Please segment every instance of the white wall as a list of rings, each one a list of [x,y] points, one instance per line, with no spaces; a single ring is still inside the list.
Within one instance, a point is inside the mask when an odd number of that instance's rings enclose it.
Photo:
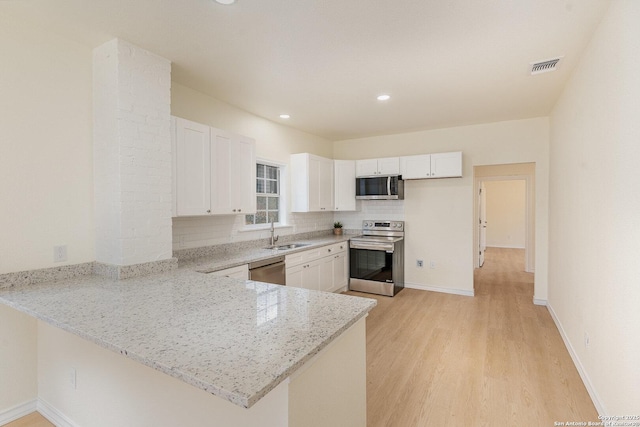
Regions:
[[[526,188],[526,180],[508,180],[506,181],[485,181],[486,197],[486,217],[487,221],[486,238],[487,247],[514,248],[525,248],[525,240]]]
[[[331,142],[319,137],[296,130],[287,126],[264,119],[244,111],[175,82],[172,82],[171,114],[180,117],[247,136],[256,139],[257,158],[288,165],[290,154],[308,152],[332,159],[333,146]],[[177,249],[198,247],[264,238],[271,234],[267,231],[242,231],[244,224],[244,216],[221,216],[190,218],[173,218],[173,248]],[[288,213],[288,222],[290,227],[278,229],[277,234],[282,235],[329,229],[333,226],[333,213]],[[288,185],[289,178],[285,177],[284,182]],[[285,198],[289,197],[289,193],[285,192]]]
[[[0,15],[0,133],[0,223],[3,227],[0,242],[0,274],[25,270],[88,262],[95,260],[94,239],[92,155],[92,88],[91,49],[6,16]],[[0,412],[37,397],[37,336],[35,319],[0,305]],[[68,262],[53,264],[53,249],[54,245],[67,245]]]
[[[37,399],[37,323],[35,318],[17,311],[0,303],[0,413],[17,406]]]
[[[0,16],[0,88],[0,188],[2,236],[0,240],[0,274],[17,271],[94,261],[95,257],[94,243],[92,155],[92,64],[91,49],[6,16]],[[67,245],[68,261],[53,264],[53,249],[55,245]]]
[[[551,116],[549,295],[549,303],[565,335],[600,412],[611,415],[640,414],[640,245],[640,177],[638,166],[640,153],[640,2],[633,0],[619,0],[613,2],[566,87]],[[589,347],[584,346],[585,334],[591,339]]]
[[[342,159],[357,159],[367,157],[384,157],[453,151],[463,151],[463,178],[405,181],[404,215],[406,226],[405,251],[405,281],[421,288],[468,294],[473,293],[473,272],[476,228],[474,212],[476,201],[474,194],[473,166],[484,165],[534,162],[536,179],[536,262],[535,299],[547,300],[546,277],[548,174],[548,118],[531,119],[408,133],[334,142],[334,157]],[[424,259],[426,266],[422,268],[416,267],[415,259]],[[431,259],[437,264],[435,269],[428,268]]]

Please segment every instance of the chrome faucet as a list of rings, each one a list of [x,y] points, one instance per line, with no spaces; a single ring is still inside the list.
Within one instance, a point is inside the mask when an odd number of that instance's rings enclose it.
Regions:
[[[274,236],[275,229],[274,227],[274,223],[272,220],[271,224],[270,233],[271,231],[270,242],[271,240],[270,246],[275,246],[275,244],[278,240],[279,236]]]

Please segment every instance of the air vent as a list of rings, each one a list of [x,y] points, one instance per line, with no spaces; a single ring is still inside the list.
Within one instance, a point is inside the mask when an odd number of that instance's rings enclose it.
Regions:
[[[562,57],[559,57],[551,59],[537,62],[529,64],[531,65],[530,71],[531,75],[534,75],[552,71],[554,71],[558,68],[558,64]]]

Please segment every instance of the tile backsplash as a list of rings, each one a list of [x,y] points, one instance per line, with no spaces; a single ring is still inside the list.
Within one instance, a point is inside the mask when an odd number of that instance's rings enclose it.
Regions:
[[[270,233],[269,229],[253,230],[244,229],[244,215],[235,216],[217,216],[173,218],[173,250],[193,248],[269,238]],[[345,212],[288,213],[287,226],[278,227],[275,234],[283,236],[332,229],[334,221],[339,221],[343,223],[344,228],[359,230],[364,219],[379,219],[404,220],[404,200],[367,200],[357,202],[357,211]]]
[[[173,250],[210,246],[269,238],[270,234],[269,229],[251,230],[244,229],[245,216],[241,215],[235,216],[218,216],[173,218]],[[334,212],[323,212],[319,213],[289,213],[287,225],[276,228],[276,234],[280,236],[332,229],[334,220]]]

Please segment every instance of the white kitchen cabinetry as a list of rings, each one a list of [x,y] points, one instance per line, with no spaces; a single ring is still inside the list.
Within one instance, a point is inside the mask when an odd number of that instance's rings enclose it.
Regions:
[[[355,195],[356,191],[355,182],[355,161],[351,160],[334,160],[334,211],[356,211],[356,200]]]
[[[440,178],[457,177],[462,177],[462,152],[452,152],[448,153],[440,153],[400,157],[401,176],[406,180],[413,179]]]
[[[183,119],[173,117],[174,184],[175,216],[185,216],[254,213],[256,208],[255,183],[255,141],[249,138]]]
[[[333,160],[314,155],[307,153],[291,154],[291,178],[292,200],[292,212],[312,212],[333,211],[333,191],[334,181]]]
[[[243,265],[216,271],[208,274],[214,275],[212,276],[228,277],[245,280],[249,280],[249,275],[248,264],[243,264]]]
[[[348,282],[348,242],[343,242],[295,253],[285,257],[286,269],[286,285],[290,286],[322,291],[333,292],[347,286]]]
[[[389,158],[372,159],[362,160],[356,160],[356,176],[361,177],[381,175],[398,175],[400,171],[399,157],[393,157]]]
[[[462,177],[462,152],[451,152],[449,153],[443,153],[431,154],[431,178]]]
[[[256,209],[256,173],[255,144],[252,139],[220,130],[211,128],[211,163],[212,183],[211,210],[213,214],[255,213]]]
[[[201,124],[178,118],[174,118],[173,129],[174,191],[175,210],[174,215],[178,216],[201,215],[207,214],[210,209],[211,180],[210,171],[210,127]]]

